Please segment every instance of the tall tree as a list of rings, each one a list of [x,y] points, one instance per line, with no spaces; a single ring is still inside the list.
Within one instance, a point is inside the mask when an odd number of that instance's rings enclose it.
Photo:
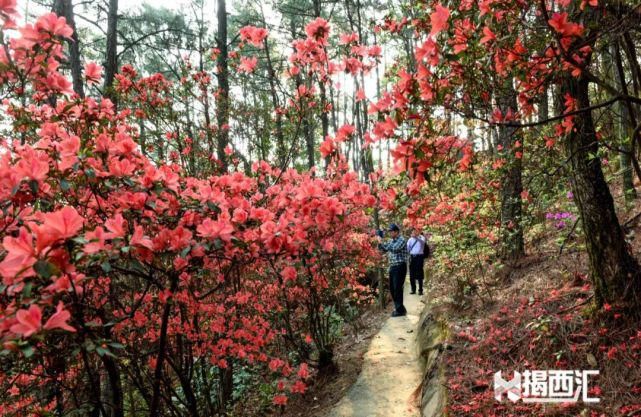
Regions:
[[[217,65],[218,84],[216,113],[217,115],[218,133],[217,142],[218,158],[220,162],[222,171],[226,173],[228,164],[226,151],[229,141],[229,82],[228,53],[228,36],[227,32],[228,26],[226,4],[226,0],[217,0],[217,35],[216,37],[218,50]],[[219,403],[220,409],[224,411],[232,399],[233,387],[233,364],[229,363],[226,367],[219,369]]]
[[[228,60],[229,56],[228,49],[227,19],[226,0],[217,0],[217,36],[216,36],[218,52],[217,63],[218,88],[217,97],[217,106],[216,111],[218,128],[217,143],[217,155],[221,165],[222,170],[226,172],[228,163],[225,151],[229,141],[229,75]]]
[[[592,280],[595,285],[595,294],[597,303],[612,302],[622,299],[635,299],[641,295],[639,265],[630,253],[626,243],[624,234],[617,218],[612,197],[602,171],[600,159],[594,157],[598,149],[598,141],[591,112],[587,110],[578,114],[574,121],[575,127],[563,142],[571,167],[572,186],[576,202],[580,212],[586,240],[586,247],[590,261]],[[590,109],[589,82],[584,75],[577,79],[573,77],[566,77],[560,90],[561,95],[567,93],[577,100],[578,108]]]
[[[287,153],[285,142],[283,127],[283,119],[280,101],[277,88],[277,82],[278,82],[275,68],[275,64],[272,58],[271,45],[272,45],[266,38],[264,43],[268,76],[269,90],[272,103],[275,121],[276,151],[276,159],[279,166],[284,168],[286,163]]]
[[[320,107],[321,129],[321,140],[324,140],[329,134],[329,123],[328,102],[326,88],[326,80],[319,78],[318,83],[320,95]],[[322,0],[313,0],[314,12],[314,17],[319,18],[322,14]],[[312,136],[312,140],[310,144],[312,152],[308,151],[311,155],[310,164],[314,164],[313,156],[316,146],[314,136]]]
[[[500,125],[498,131],[499,142],[507,156],[508,163],[503,174],[501,189],[501,244],[499,256],[504,260],[511,261],[518,259],[524,254],[523,228],[521,222],[522,207],[521,202],[521,194],[523,190],[522,181],[522,149],[517,147],[518,142],[517,128],[505,125]],[[497,95],[497,106],[504,115],[510,113],[516,114],[517,110],[516,92],[515,92],[512,79],[508,78],[503,83],[503,88]]]
[[[109,0],[108,16],[107,27],[106,44],[105,63],[104,67],[105,71],[104,80],[104,94],[115,102],[116,97],[113,91],[113,84],[118,68],[118,54],[117,50],[118,44],[118,0]]]
[[[632,135],[636,121],[635,110],[631,102],[627,101],[621,101],[617,104],[619,116],[614,129],[618,137],[621,150],[619,154],[623,183],[623,190],[626,202],[630,202],[636,198],[636,192],[633,181],[633,172],[631,159],[634,157],[631,153],[632,149],[631,145]],[[615,74],[614,78],[617,89],[627,96],[628,94],[628,89],[621,51],[620,42],[617,40],[611,44],[611,50],[615,66]]]
[[[55,0],[54,5],[54,12],[60,16],[64,16],[68,24],[73,31],[71,38],[67,40],[69,51],[69,61],[71,72],[74,92],[80,97],[84,97],[83,79],[81,61],[79,39],[75,22],[75,18],[73,8],[72,0]]]

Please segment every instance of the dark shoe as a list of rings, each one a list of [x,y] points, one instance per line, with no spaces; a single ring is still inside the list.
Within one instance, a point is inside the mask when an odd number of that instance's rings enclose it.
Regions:
[[[422,296],[423,294],[423,290],[419,290],[418,295]]]
[[[416,292],[417,291],[414,290],[410,291],[410,294],[416,294]]]
[[[402,312],[394,311],[391,315],[391,317],[398,317],[405,316],[406,314],[406,312]]]

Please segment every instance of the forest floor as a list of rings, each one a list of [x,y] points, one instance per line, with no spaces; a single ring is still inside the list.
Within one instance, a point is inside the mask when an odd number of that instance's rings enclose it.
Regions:
[[[325,415],[343,396],[355,382],[360,374],[364,362],[364,358],[372,340],[379,332],[389,314],[388,310],[381,310],[377,305],[372,305],[361,317],[355,329],[351,327],[345,329],[346,333],[339,345],[335,347],[335,362],[337,366],[337,372],[324,375],[316,375],[312,380],[308,381],[309,388],[305,395],[293,396],[282,414],[274,413],[280,417],[320,417]]]
[[[448,415],[452,417],[548,417],[639,417],[641,413],[641,327],[635,314],[625,311],[620,306],[607,304],[597,312],[592,305],[594,294],[588,275],[588,261],[581,238],[563,238],[562,246],[554,233],[548,232],[535,247],[528,248],[528,255],[512,267],[499,270],[484,268],[474,277],[472,293],[464,298],[454,297],[455,289],[446,277],[433,277],[428,272],[428,297],[432,311],[448,322],[451,336],[444,355],[448,395]],[[509,380],[514,372],[533,369],[599,370],[601,374],[588,381],[589,396],[600,398],[600,403],[527,404],[522,402],[495,401],[492,385],[494,372],[501,370]],[[636,206],[619,214],[633,252],[637,259],[641,259],[641,201]]]

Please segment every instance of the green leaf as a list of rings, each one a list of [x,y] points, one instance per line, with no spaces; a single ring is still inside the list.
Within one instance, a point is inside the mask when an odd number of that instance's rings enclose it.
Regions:
[[[29,186],[33,194],[37,194],[39,189],[39,185],[37,180],[32,180],[29,182]]]
[[[147,271],[146,270],[144,266],[139,260],[135,259],[133,259],[130,264],[130,268],[142,274],[146,274]]]
[[[30,298],[31,296],[31,292],[33,287],[33,283],[31,282],[27,282],[24,286],[22,292],[23,297],[26,298]]]
[[[101,347],[96,347],[96,351],[100,357],[107,355],[105,356],[107,356],[115,358],[116,357],[109,349]]]
[[[89,241],[82,236],[78,236],[71,239],[72,241],[78,244],[84,245],[85,244]]]
[[[67,191],[71,189],[71,183],[65,179],[61,179],[60,184],[61,188],[63,191]]]
[[[34,352],[35,352],[33,347],[31,345],[27,345],[21,349],[22,353],[24,354],[25,358],[29,358],[33,356]]]
[[[51,263],[44,260],[38,260],[34,266],[34,269],[38,275],[44,278],[49,278],[57,273],[58,271],[57,267]]]
[[[105,273],[109,273],[112,269],[110,264],[109,261],[105,260],[101,265],[101,267]]]
[[[237,247],[243,248],[244,249],[249,247],[248,243],[242,240],[235,238],[237,237],[232,237],[231,240],[233,244]]]

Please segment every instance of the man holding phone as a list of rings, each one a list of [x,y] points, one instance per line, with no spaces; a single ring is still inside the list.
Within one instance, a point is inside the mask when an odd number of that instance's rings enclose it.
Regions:
[[[389,266],[389,281],[390,291],[395,307],[392,317],[398,317],[406,315],[407,311],[403,303],[403,290],[405,279],[407,272],[407,253],[406,240],[400,233],[399,227],[395,224],[391,224],[389,228],[390,237],[387,241],[379,243],[379,249],[384,252],[388,252]],[[379,237],[383,233],[379,231]]]

